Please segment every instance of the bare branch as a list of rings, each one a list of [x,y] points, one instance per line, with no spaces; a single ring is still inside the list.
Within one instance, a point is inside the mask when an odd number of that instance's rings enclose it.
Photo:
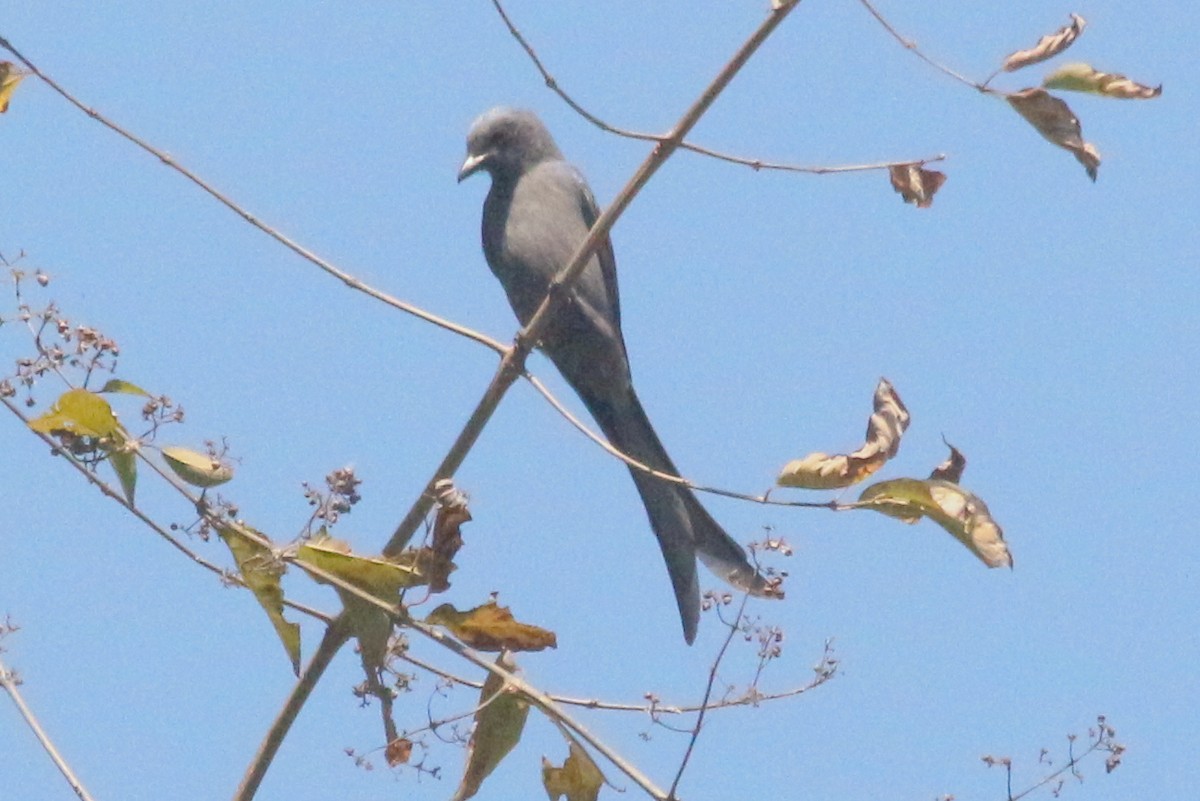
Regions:
[[[20,714],[76,795],[82,801],[93,801],[93,797],[74,773],[41,726],[37,718],[25,702],[18,688],[20,681],[1,659],[0,662],[0,687],[9,695]]]
[[[979,83],[966,77],[949,67],[933,59],[920,50],[915,42],[902,36],[880,13],[869,0],[859,0],[866,9],[894,39],[920,59],[944,74],[983,93],[995,93],[995,90],[989,89],[985,83]]]
[[[252,226],[346,285],[394,308],[483,345],[502,355],[508,350],[505,345],[477,331],[433,314],[372,287],[304,247],[275,228],[265,223],[165,152],[84,104],[15,49],[7,39],[0,37],[0,47],[8,51],[25,67],[75,107],[183,176],[236,214]]]
[[[683,140],[678,143],[679,148],[722,161],[749,167],[756,171],[765,170],[815,174],[827,174],[888,169],[893,167],[918,166],[946,159],[944,154],[918,160],[837,166],[812,166],[770,161],[733,155]],[[564,90],[539,57],[536,51],[511,19],[499,0],[492,0],[493,5],[511,34],[526,53],[548,87],[578,114],[590,123],[603,131],[622,137],[643,141],[664,142],[667,136],[635,131],[614,126],[589,111]]]

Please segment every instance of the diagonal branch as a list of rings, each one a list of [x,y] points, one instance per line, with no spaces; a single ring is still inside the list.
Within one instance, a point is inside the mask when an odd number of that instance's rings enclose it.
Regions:
[[[346,285],[392,307],[483,345],[502,355],[506,350],[505,346],[496,340],[472,329],[431,313],[374,288],[306,248],[277,229],[265,223],[168,154],[83,103],[14,48],[6,38],[0,36],[0,47],[12,54],[22,65],[75,107],[177,172],[232,211],[252,226]]]

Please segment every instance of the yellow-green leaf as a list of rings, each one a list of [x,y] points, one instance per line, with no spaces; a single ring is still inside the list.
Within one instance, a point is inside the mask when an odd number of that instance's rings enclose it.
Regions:
[[[1002,530],[994,520],[982,499],[951,482],[933,479],[923,480],[901,478],[877,483],[866,488],[861,495],[857,506],[872,509],[913,524],[923,516],[928,517],[949,532],[989,567],[1012,567],[1013,560],[1004,540]]]
[[[451,801],[464,801],[475,795],[484,780],[518,743],[528,716],[529,706],[521,694],[507,686],[505,680],[490,672],[480,694],[479,708],[475,715],[475,726],[468,745],[467,763],[462,780]],[[497,660],[497,664],[511,671],[514,666],[501,655]]]
[[[230,550],[243,580],[268,616],[290,660],[295,674],[299,676],[300,662],[300,630],[298,624],[287,621],[283,615],[283,592],[280,580],[285,568],[283,562],[275,557],[269,548],[244,536],[233,526],[220,526],[217,531]]]
[[[184,481],[196,487],[208,488],[227,483],[233,476],[233,468],[208,454],[176,446],[169,446],[161,449],[161,453],[170,469]]]
[[[603,774],[587,752],[574,741],[569,741],[569,754],[562,767],[555,767],[546,757],[542,758],[543,785],[551,801],[557,801],[565,796],[568,801],[596,801],[600,789],[605,782]]]
[[[4,61],[0,63],[0,113],[6,112],[12,95],[16,87],[28,74],[20,69],[13,62]]]
[[[80,436],[100,438],[105,437],[120,437],[121,427],[108,402],[100,396],[85,389],[71,389],[61,395],[48,412],[29,422],[30,428],[41,433],[52,433],[58,431],[64,431]]]
[[[425,582],[421,572],[413,567],[380,557],[367,557],[354,554],[346,543],[330,538],[315,538],[299,547],[297,554],[298,562],[303,568],[306,563],[354,585],[389,603],[396,603],[400,589],[418,586]],[[324,581],[320,576],[313,576],[319,581]]]
[[[140,395],[140,396],[151,397],[148,392],[133,383],[119,379],[110,379],[99,392],[104,393],[118,393]]]
[[[137,476],[136,467],[137,465],[135,451],[119,448],[112,450],[109,454],[109,459],[122,487],[126,500],[132,505],[134,501]]]
[[[1149,99],[1161,96],[1162,86],[1153,87],[1135,82],[1123,75],[1102,72],[1085,63],[1073,63],[1062,66],[1046,77],[1042,83],[1045,88],[1091,93],[1118,99]]]
[[[853,453],[830,456],[822,452],[815,452],[785,465],[777,479],[778,485],[810,489],[829,489],[846,487],[863,480],[877,471],[884,463],[898,452],[901,438],[910,421],[909,413],[890,382],[885,378],[879,381],[873,397],[874,410],[869,420],[864,445]]]

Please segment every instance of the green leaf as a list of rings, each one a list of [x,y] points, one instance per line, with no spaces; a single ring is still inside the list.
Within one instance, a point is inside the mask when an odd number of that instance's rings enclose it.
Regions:
[[[233,468],[206,454],[175,446],[169,446],[161,449],[161,453],[168,466],[184,481],[196,487],[208,488],[227,483],[233,476]]]
[[[152,397],[148,392],[133,383],[118,379],[110,379],[99,392],[104,393],[118,393],[138,395],[146,397]]]
[[[47,412],[29,422],[30,428],[41,433],[64,431],[80,436],[100,438],[122,436],[122,429],[108,402],[96,394],[84,389],[71,389],[64,393]]]
[[[923,480],[900,478],[874,484],[866,488],[860,496],[858,507],[871,509],[897,518],[909,523],[915,523],[923,516],[928,517],[949,532],[989,567],[1012,567],[1013,560],[1005,542],[1001,528],[996,524],[983,500],[957,485],[947,481],[933,479]]]
[[[388,603],[397,603],[399,590],[424,584],[426,580],[419,570],[381,557],[368,557],[357,555],[351,552],[348,544],[332,538],[315,538],[300,546],[297,553],[298,562],[302,568],[306,563],[335,576],[366,591]],[[322,577],[314,575],[316,581],[323,582]]]
[[[1162,94],[1162,86],[1152,87],[1135,82],[1123,75],[1102,72],[1085,63],[1072,63],[1061,67],[1043,79],[1043,87],[1053,89],[1090,93],[1117,99],[1149,99],[1157,97]]]
[[[109,459],[119,479],[126,498],[130,505],[133,505],[137,478],[136,469],[136,454],[133,450],[115,449],[109,453]]]
[[[464,775],[452,801],[464,801],[475,795],[484,780],[519,742],[528,716],[529,705],[522,695],[506,687],[505,680],[490,672],[480,694],[479,710],[475,713],[475,727],[468,745],[468,758]],[[513,666],[502,653],[496,663],[510,670]]]
[[[300,669],[300,630],[298,624],[287,621],[283,616],[283,592],[280,579],[284,571],[283,563],[274,557],[270,549],[246,537],[234,526],[218,526],[217,531],[231,551],[242,578],[268,616],[291,662],[294,673],[298,676]]]

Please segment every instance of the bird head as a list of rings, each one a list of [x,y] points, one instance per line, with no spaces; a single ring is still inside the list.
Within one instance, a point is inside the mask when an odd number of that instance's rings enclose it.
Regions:
[[[514,179],[539,162],[554,158],[561,158],[561,154],[549,132],[537,116],[529,111],[498,106],[482,114],[472,125],[467,138],[467,156],[458,173],[458,182],[481,170],[486,170],[495,178]]]

